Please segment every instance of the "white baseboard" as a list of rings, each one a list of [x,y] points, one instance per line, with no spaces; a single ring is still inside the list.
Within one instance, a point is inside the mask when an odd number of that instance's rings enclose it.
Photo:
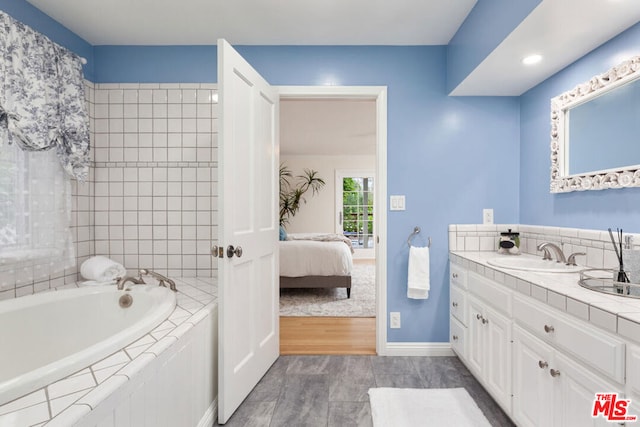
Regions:
[[[386,345],[386,350],[385,355],[390,356],[454,356],[455,354],[451,348],[450,343],[408,342],[388,342]]]
[[[217,396],[211,404],[199,422],[197,427],[211,427],[217,418],[217,407],[218,401]]]

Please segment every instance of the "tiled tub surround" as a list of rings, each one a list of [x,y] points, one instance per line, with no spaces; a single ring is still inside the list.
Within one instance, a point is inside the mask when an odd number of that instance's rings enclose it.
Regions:
[[[538,244],[545,242],[552,242],[562,247],[564,253],[568,256],[573,253],[583,252],[588,255],[575,257],[577,264],[590,268],[618,268],[617,259],[607,230],[591,230],[570,228],[509,224],[485,225],[479,224],[451,224],[449,228],[449,251],[497,252],[500,233],[509,229],[520,232],[520,249],[522,253],[542,256],[536,248]],[[640,249],[640,234],[634,233],[623,233],[632,236],[633,249]]]
[[[210,255],[210,247],[217,235],[217,92],[215,84],[95,84],[95,208],[94,213],[95,235],[95,253],[107,256],[122,263],[130,270],[150,268],[169,276],[192,277],[213,277],[216,271]]]
[[[209,254],[210,247],[217,235],[217,84],[94,84],[85,80],[90,122],[92,164],[87,182],[80,184],[72,180],[72,205],[71,228],[77,262],[76,266],[45,279],[34,281],[27,276],[3,275],[0,279],[0,300],[19,297],[73,283],[82,279],[78,274],[81,263],[89,257],[97,254],[109,256],[134,271],[141,267],[154,269],[165,275],[185,277],[216,277],[217,269]]]
[[[0,407],[0,426],[95,426],[121,426],[196,425],[203,420],[212,422],[216,399],[217,331],[217,286],[212,278],[175,278],[178,291],[176,308],[166,321],[140,339],[100,361],[46,387]],[[150,278],[144,286],[156,286]],[[77,287],[76,283],[57,288]]]

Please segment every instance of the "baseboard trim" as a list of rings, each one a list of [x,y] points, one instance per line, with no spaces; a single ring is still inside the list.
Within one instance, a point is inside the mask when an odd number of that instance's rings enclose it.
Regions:
[[[217,419],[217,412],[218,398],[216,397],[211,404],[197,425],[197,427],[211,427]]]
[[[390,356],[454,356],[455,354],[451,348],[450,343],[408,342],[388,342],[386,345],[386,350],[385,355]]]

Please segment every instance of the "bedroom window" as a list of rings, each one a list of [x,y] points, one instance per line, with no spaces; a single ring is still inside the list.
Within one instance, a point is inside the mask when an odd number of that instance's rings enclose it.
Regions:
[[[344,235],[351,240],[354,249],[370,249],[374,247],[374,180],[372,174],[368,175],[346,176],[341,176],[340,180],[342,184],[338,196],[338,223],[339,233]]]

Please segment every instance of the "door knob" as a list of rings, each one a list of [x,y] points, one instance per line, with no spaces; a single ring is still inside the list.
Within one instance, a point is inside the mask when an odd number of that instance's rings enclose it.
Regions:
[[[546,333],[549,333],[554,332],[554,328],[553,326],[545,325],[544,324],[544,329]]]
[[[559,370],[551,369],[550,370],[550,375],[555,378],[556,377],[560,376],[560,372]]]
[[[232,258],[234,254],[239,258],[242,256],[243,252],[242,248],[239,246],[235,247],[231,245],[230,244],[227,248],[227,256],[228,258]]]
[[[548,363],[545,361],[540,360],[538,363],[539,367],[542,369],[546,368],[548,367]]]
[[[458,303],[454,301],[452,304],[453,307],[457,307],[458,305]]]

